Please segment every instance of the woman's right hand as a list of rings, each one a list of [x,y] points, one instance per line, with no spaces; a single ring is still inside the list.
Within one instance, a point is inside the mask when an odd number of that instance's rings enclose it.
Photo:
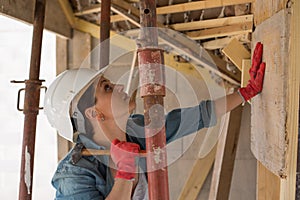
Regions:
[[[111,144],[110,153],[111,151],[111,157],[114,163],[116,164],[117,168],[117,172],[115,176],[115,178],[119,178],[129,180],[134,180],[136,171],[136,167],[135,158],[137,157],[140,150],[140,146],[138,144],[129,142],[121,141],[117,140],[119,139],[114,139]]]

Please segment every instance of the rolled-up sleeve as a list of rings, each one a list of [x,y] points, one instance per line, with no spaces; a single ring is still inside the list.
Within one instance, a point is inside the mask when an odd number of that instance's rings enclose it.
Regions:
[[[188,135],[197,131],[203,128],[211,127],[215,125],[217,121],[215,113],[214,102],[210,100],[202,101],[198,106],[190,107],[186,108],[176,109],[170,112],[166,117],[166,130],[167,142],[170,142],[182,137]]]

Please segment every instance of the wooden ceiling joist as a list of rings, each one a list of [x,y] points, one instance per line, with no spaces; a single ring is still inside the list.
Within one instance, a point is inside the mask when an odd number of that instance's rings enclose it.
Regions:
[[[214,28],[207,29],[198,31],[194,31],[186,33],[187,36],[194,40],[206,39],[210,38],[235,35],[242,34],[244,34],[252,32],[252,28],[253,24],[252,22],[246,22],[248,23],[244,23],[227,26]]]
[[[250,15],[238,16],[221,18],[206,20],[197,21],[185,23],[180,23],[171,25],[170,28],[171,28],[178,31],[188,31],[193,30],[210,28],[226,26],[237,24],[240,24],[249,22],[253,22],[253,16],[252,14]]]
[[[96,4],[94,5],[93,5],[81,11],[77,12],[74,13],[75,16],[81,16],[94,13],[97,13],[101,11],[101,4]]]
[[[229,36],[228,37],[217,39],[205,42],[202,43],[202,46],[206,49],[211,50],[218,49],[222,49],[227,46],[232,39],[235,38],[240,42],[243,43],[250,43],[249,34],[241,34],[237,35]]]
[[[158,15],[163,14],[167,14],[183,12],[198,10],[213,8],[227,6],[233,5],[251,3],[255,1],[253,0],[202,0],[204,1],[200,1],[184,3],[173,5],[166,6],[160,7],[157,8],[157,13]]]

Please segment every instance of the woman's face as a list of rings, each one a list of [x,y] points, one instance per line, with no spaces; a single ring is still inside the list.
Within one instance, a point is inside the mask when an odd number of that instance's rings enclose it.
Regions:
[[[96,109],[100,111],[105,115],[103,116],[117,118],[124,116],[128,117],[128,114],[132,112],[136,105],[134,101],[131,101],[129,96],[124,92],[124,85],[120,85],[111,83],[109,80],[102,76],[96,85],[95,93],[96,101]]]

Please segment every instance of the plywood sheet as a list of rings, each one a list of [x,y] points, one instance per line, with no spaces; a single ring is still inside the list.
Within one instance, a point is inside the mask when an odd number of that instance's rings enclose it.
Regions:
[[[252,99],[251,134],[251,149],[256,158],[269,170],[278,176],[282,177],[286,177],[286,149],[288,141],[286,139],[286,119],[287,115],[286,111],[287,103],[287,83],[289,78],[288,69],[288,61],[289,54],[288,50],[289,38],[289,20],[287,12],[288,11],[282,10],[270,18],[259,25],[253,35],[253,47],[257,41],[261,41],[264,46],[263,59],[266,63],[266,70],[263,90],[261,94]]]

